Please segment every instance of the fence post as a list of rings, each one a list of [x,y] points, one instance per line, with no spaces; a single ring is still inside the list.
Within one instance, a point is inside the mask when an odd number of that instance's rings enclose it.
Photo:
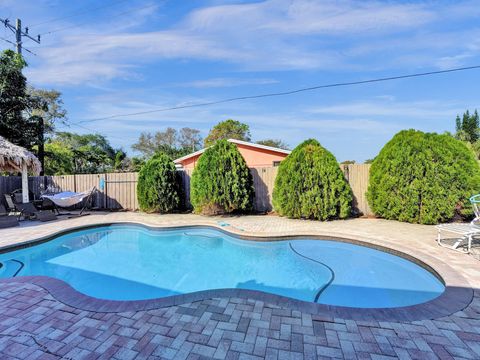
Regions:
[[[346,182],[350,182],[350,171],[349,171],[350,169],[348,164],[343,164],[343,171],[345,178],[348,181]]]
[[[104,175],[105,188],[104,189],[104,208],[107,209],[108,207],[108,175],[106,172]]]

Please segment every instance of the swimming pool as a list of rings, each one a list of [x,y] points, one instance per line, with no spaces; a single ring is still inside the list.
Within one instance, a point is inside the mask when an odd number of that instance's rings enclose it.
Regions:
[[[197,227],[169,229],[152,229],[135,225],[110,225],[81,230],[59,236],[52,240],[30,247],[0,254],[0,277],[6,278],[15,276],[42,275],[63,280],[78,291],[96,298],[114,300],[138,300],[158,298],[204,290],[233,288],[256,290],[301,300],[323,304],[368,308],[388,308],[418,304],[434,299],[444,291],[444,286],[438,278],[422,267],[401,257],[367,247],[344,242],[301,238],[293,240],[259,242],[242,240],[212,228]]]

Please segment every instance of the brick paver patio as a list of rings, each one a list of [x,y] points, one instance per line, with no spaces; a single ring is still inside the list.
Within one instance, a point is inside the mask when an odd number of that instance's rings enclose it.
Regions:
[[[69,306],[59,301],[42,287],[19,278],[0,283],[0,359],[140,359],[147,358],[186,359],[212,358],[245,359],[304,359],[327,358],[376,359],[480,359],[480,291],[476,289],[472,301],[466,308],[451,315],[415,321],[352,320],[326,315],[314,315],[264,301],[234,297],[211,298],[194,302],[143,311],[117,312],[95,312]],[[480,288],[480,263],[471,257],[435,246],[435,230],[431,227],[376,220],[362,219],[324,223],[288,220],[275,217],[259,216],[219,219],[190,215],[148,216],[140,214],[126,213],[120,214],[97,215],[22,228],[0,230],[0,246],[6,246],[55,233],[61,229],[92,223],[123,221],[135,221],[155,225],[217,224],[221,221],[227,230],[243,234],[259,235],[318,234],[353,238],[414,254],[443,271],[440,264],[447,263],[475,288]]]

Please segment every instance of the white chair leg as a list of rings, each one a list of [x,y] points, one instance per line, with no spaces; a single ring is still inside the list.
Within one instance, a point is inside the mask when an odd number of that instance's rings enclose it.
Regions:
[[[465,239],[465,236],[464,236],[460,238],[452,245],[452,249],[455,249],[455,251]],[[468,239],[470,237],[467,237],[467,241]]]

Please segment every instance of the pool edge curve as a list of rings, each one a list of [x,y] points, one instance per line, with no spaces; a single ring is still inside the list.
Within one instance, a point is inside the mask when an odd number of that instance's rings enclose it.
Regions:
[[[0,279],[0,283],[32,283],[45,289],[57,300],[65,304],[82,310],[102,312],[140,311],[172,306],[214,298],[232,297],[257,300],[327,318],[337,318],[357,320],[396,321],[408,321],[432,319],[450,315],[467,307],[473,299],[474,291],[466,279],[449,265],[437,261],[428,255],[414,256],[401,250],[356,239],[316,234],[310,234],[275,236],[262,236],[250,235],[228,230],[223,227],[207,224],[203,225],[155,226],[133,221],[99,223],[72,227],[60,230],[39,238],[29,240],[0,248],[0,253],[7,252],[37,245],[52,240],[57,237],[73,232],[92,228],[119,225],[134,225],[155,230],[164,230],[194,228],[211,228],[240,239],[258,241],[271,241],[292,240],[307,237],[319,240],[332,240],[350,243],[380,250],[409,260],[424,268],[438,278],[445,285],[445,291],[437,297],[427,302],[409,306],[390,308],[359,308],[313,303],[255,290],[241,289],[222,289],[206,290],[154,299],[125,301],[100,299],[89,296],[78,291],[62,280],[45,276],[29,276]],[[464,286],[453,286],[452,282],[464,284]]]

